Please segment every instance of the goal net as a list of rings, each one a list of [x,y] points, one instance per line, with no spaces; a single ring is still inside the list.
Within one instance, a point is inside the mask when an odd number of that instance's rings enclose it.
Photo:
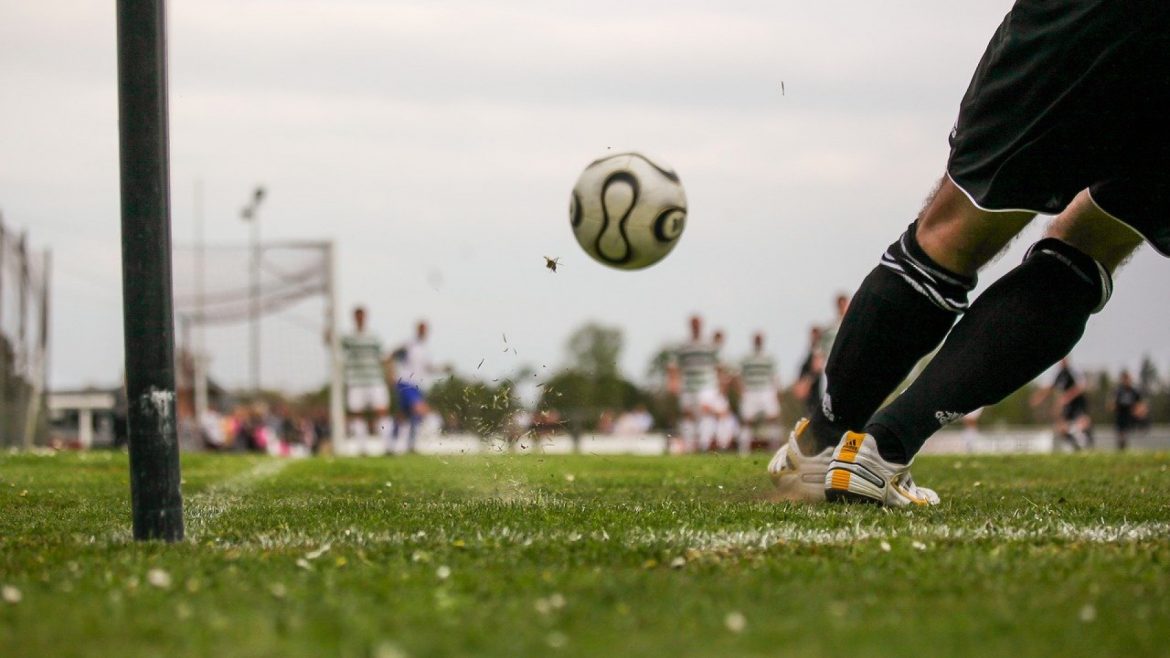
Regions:
[[[310,415],[334,428],[341,412],[335,323],[334,248],[331,242],[267,242],[255,247],[248,245],[175,245],[172,266],[175,318],[177,327],[176,368],[177,409],[186,434],[197,430],[210,411],[213,415],[230,415],[243,401],[260,398],[284,400],[307,400],[297,412],[302,416]]]

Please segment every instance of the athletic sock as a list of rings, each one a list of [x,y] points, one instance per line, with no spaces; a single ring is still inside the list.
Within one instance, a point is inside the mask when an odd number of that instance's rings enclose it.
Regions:
[[[919,377],[901,396],[875,415],[864,430],[876,438],[880,455],[889,462],[908,463],[929,437],[942,426],[982,406],[994,404],[1038,376],[1072,349],[1081,337],[1089,316],[1105,305],[1113,286],[1108,273],[1092,258],[1065,243],[1050,238],[1033,245],[1023,263],[1001,278],[978,298]]]
[[[955,317],[966,309],[966,294],[975,287],[975,279],[949,272],[931,260],[919,246],[915,237],[916,224],[912,224],[898,241],[890,245],[878,266],[867,276],[851,301],[831,349],[825,371],[827,389],[820,408],[813,413],[809,429],[800,438],[800,448],[807,454],[814,454],[837,444],[844,432],[860,430],[889,395],[908,375],[920,359],[938,346],[954,322]]]

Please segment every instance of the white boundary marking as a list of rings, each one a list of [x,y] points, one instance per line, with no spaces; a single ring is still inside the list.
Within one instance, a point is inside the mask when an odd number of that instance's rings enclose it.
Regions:
[[[214,484],[202,491],[187,498],[184,502],[184,509],[188,538],[195,541],[203,539],[209,526],[224,513],[241,502],[245,494],[263,480],[276,476],[289,465],[290,459],[269,459],[261,461],[250,469]]]
[[[1027,525],[999,525],[989,522],[982,527],[954,527],[942,524],[916,524],[903,528],[885,528],[877,525],[824,529],[813,529],[794,526],[717,530],[701,530],[684,527],[659,530],[640,529],[612,534],[605,530],[578,531],[574,530],[522,531],[501,527],[459,534],[440,529],[407,533],[394,531],[372,532],[352,528],[325,536],[296,531],[264,533],[243,541],[218,543],[222,548],[251,547],[269,550],[314,548],[324,544],[359,547],[370,546],[432,547],[459,541],[470,547],[478,545],[494,548],[541,545],[567,545],[585,541],[610,542],[628,549],[661,548],[683,550],[763,550],[782,545],[841,546],[876,540],[904,540],[959,542],[991,541],[1006,542],[1078,542],[1098,544],[1119,544],[1170,539],[1170,523],[1152,522],[1080,525],[1062,521],[1045,521]]]

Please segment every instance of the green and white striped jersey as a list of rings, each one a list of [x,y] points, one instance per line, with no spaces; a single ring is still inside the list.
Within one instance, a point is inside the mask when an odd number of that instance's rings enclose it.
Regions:
[[[382,366],[382,347],[380,339],[372,334],[363,332],[345,336],[340,340],[343,354],[343,372],[346,385],[355,386],[385,385],[385,379]]]
[[[775,361],[771,356],[764,354],[751,354],[743,359],[741,363],[741,378],[745,390],[752,391],[770,391],[776,389],[776,372]]]
[[[715,345],[701,341],[693,341],[683,345],[676,351],[676,358],[682,378],[682,391],[690,393],[695,393],[705,390],[718,388],[718,377],[717,373],[718,357],[718,351]]]

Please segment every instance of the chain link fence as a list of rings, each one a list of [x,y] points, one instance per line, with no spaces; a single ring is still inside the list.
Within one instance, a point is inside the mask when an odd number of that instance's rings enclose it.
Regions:
[[[47,378],[50,271],[50,252],[30,250],[27,231],[18,231],[7,225],[0,215],[0,447],[29,447],[46,444],[47,438],[47,418],[45,412],[44,395]]]

